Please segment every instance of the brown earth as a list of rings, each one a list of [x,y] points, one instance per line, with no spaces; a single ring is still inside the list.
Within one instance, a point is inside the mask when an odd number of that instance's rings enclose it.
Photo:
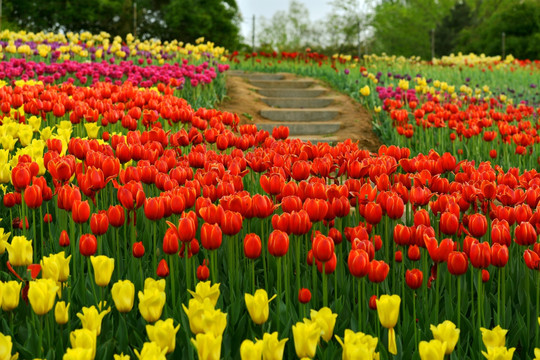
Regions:
[[[358,141],[360,148],[376,152],[381,144],[380,139],[373,133],[371,118],[368,112],[357,102],[346,95],[335,91],[326,84],[318,79],[308,78],[302,78],[312,80],[329,91],[326,96],[335,98],[331,107],[339,110],[340,114],[333,120],[342,122],[341,129],[332,135],[339,141],[343,141],[349,138],[354,141]],[[247,79],[237,76],[228,75],[226,87],[227,89],[227,95],[224,101],[216,105],[217,110],[238,113],[242,124],[262,123],[268,121],[260,115],[260,110],[269,107],[261,101],[261,96],[255,91],[255,87],[250,84]],[[301,77],[288,73],[283,73],[288,80],[297,79],[301,79]]]

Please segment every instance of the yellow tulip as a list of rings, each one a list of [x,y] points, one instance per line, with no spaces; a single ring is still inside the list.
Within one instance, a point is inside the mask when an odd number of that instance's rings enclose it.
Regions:
[[[1,138],[0,137],[0,142],[2,146],[2,148],[6,150],[11,151],[13,150],[18,139],[12,137],[11,135],[7,134],[6,135]]]
[[[92,123],[85,123],[84,125],[89,139],[96,139],[98,135],[100,127],[96,123],[90,122]]]
[[[97,285],[101,287],[105,287],[109,284],[114,268],[114,258],[110,258],[106,256],[101,255],[99,256],[91,256],[90,258],[93,268],[95,277],[95,281]]]
[[[278,332],[271,333],[273,334],[265,333],[263,336],[263,360],[281,360],[283,357],[284,348],[288,338],[283,339],[278,341]]]
[[[78,348],[72,349],[73,348],[68,348],[62,359],[65,360],[93,360],[94,358],[92,355],[92,351],[89,349],[82,348]]]
[[[72,349],[86,349],[90,351],[91,355],[91,359],[95,359],[96,351],[97,334],[95,330],[92,330],[85,328],[75,330],[70,333],[70,341]]]
[[[156,280],[151,278],[146,278],[144,284],[144,290],[150,289],[155,287],[158,291],[163,292],[165,291],[166,283],[165,279]]]
[[[199,360],[220,360],[221,350],[222,336],[220,335],[216,337],[213,333],[207,333],[205,334],[197,334],[195,339],[191,339],[191,341],[197,350]]]
[[[11,243],[5,243],[5,246],[8,251],[9,255],[9,261],[12,266],[27,266],[32,264],[33,251],[32,244],[32,240],[27,240],[25,236],[13,236]]]
[[[378,342],[378,339],[360,332],[355,333],[351,330],[347,329],[345,331],[343,342],[336,334],[336,338],[343,348],[342,358],[343,360],[364,359],[374,359],[378,358],[378,353],[374,353]]]
[[[63,325],[67,323],[69,319],[69,308],[71,304],[67,304],[63,301],[60,301],[56,303],[55,310],[55,320],[57,324]]]
[[[188,288],[188,292],[192,295],[194,299],[196,299],[201,302],[203,302],[205,298],[209,298],[213,306],[215,306],[220,296],[219,283],[212,285],[210,281],[205,282],[200,282],[196,285],[195,292],[194,292],[189,289]]]
[[[299,358],[314,358],[321,333],[321,330],[316,322],[305,323],[303,322],[299,322],[292,326],[294,342],[296,353]]]
[[[44,256],[40,262],[42,269],[42,277],[48,279],[56,281],[63,282],[67,281],[70,273],[69,263],[71,258],[71,255],[66,258],[65,256],[65,252],[62,252],[48,256]]]
[[[364,85],[366,86],[362,87],[359,91],[361,95],[366,97],[370,95],[370,89],[368,85]]]
[[[218,309],[214,309],[210,311],[205,311],[203,315],[203,325],[205,333],[212,333],[216,337],[223,334],[227,324],[227,314]]]
[[[490,347],[505,347],[505,338],[508,330],[503,329],[498,325],[491,330],[484,328],[480,328],[482,335],[482,340],[488,351]]]
[[[398,295],[383,295],[378,299],[376,300],[378,316],[382,326],[389,329],[388,342],[388,351],[392,354],[397,355],[397,348],[395,340],[395,333],[394,328],[396,324],[398,319],[401,299]]]
[[[419,345],[419,351],[421,360],[444,360],[447,344],[446,342],[442,342],[436,339],[429,342],[425,341],[421,341]]]
[[[254,343],[253,341],[249,340],[244,340],[241,345],[240,350],[241,360],[261,360],[262,356],[263,344],[262,340],[259,340]]]
[[[173,319],[169,318],[164,321],[159,319],[154,325],[146,325],[146,330],[150,341],[154,342],[159,345],[162,350],[167,348],[167,353],[171,353],[175,350],[176,338],[176,334],[181,326],[179,325],[175,328],[173,324]]]
[[[188,303],[188,307],[182,304],[184,311],[188,317],[191,331],[194,334],[204,333],[206,330],[204,320],[205,313],[209,313],[214,311],[214,307],[210,299],[206,298],[203,302],[201,302],[195,299],[190,299]]]
[[[268,318],[269,314],[269,302],[277,296],[275,295],[269,300],[267,293],[264,289],[258,289],[255,293],[255,295],[245,293],[245,303],[251,318],[254,323],[260,325],[266,322]]]
[[[22,126],[19,128],[18,137],[20,142],[23,147],[27,146],[31,143],[33,135],[33,131],[31,127],[32,126]]]
[[[156,288],[151,288],[138,293],[139,303],[138,307],[140,312],[144,319],[148,322],[154,322],[158,320],[161,316],[164,305],[166,301],[166,297],[165,292],[160,291]]]
[[[59,288],[56,284],[56,282],[50,279],[39,279],[29,283],[28,298],[34,312],[38,315],[43,315],[49,312],[52,308],[54,304],[56,293]]]
[[[5,252],[5,246],[6,242],[9,237],[11,233],[4,233],[4,229],[2,228],[0,228],[0,255],[4,254]]]
[[[0,167],[0,183],[4,184],[8,184],[10,182],[11,178],[11,168],[10,164],[6,164],[8,163],[4,164],[1,164]]]
[[[141,360],[166,360],[166,349],[161,349],[156,343],[152,342],[147,342],[143,344],[143,347],[140,353],[136,350],[135,351],[136,356]]]
[[[456,325],[452,322],[447,320],[437,326],[431,325],[430,328],[432,332],[434,339],[440,340],[442,342],[447,342],[446,352],[446,356],[452,353],[456,345],[459,338],[460,330],[456,328]]]
[[[39,130],[41,126],[41,117],[38,117],[33,115],[28,119],[28,123],[31,127],[34,132],[40,131]]]
[[[333,333],[334,327],[336,322],[337,314],[332,313],[331,309],[327,307],[323,307],[318,311],[312,309],[310,312],[311,320],[314,322],[316,322],[320,329],[322,338],[327,342],[331,340]]]
[[[84,329],[93,330],[95,331],[97,336],[99,336],[101,332],[101,324],[104,317],[106,315],[112,310],[109,308],[99,313],[98,310],[95,306],[89,307],[91,308],[85,307],[82,308],[82,314],[78,312],[77,316],[81,321],[82,325]]]
[[[133,307],[134,301],[135,289],[134,285],[131,281],[127,280],[120,280],[112,286],[111,293],[116,307],[119,312],[124,313],[131,311]]]
[[[125,355],[122,353],[120,354],[114,354],[114,360],[130,360],[130,356],[129,355]]]
[[[1,303],[3,311],[10,311],[14,309],[19,305],[19,301],[20,297],[22,283],[15,281],[10,281],[3,284],[2,289],[2,294],[1,292],[2,299]]]
[[[539,348],[535,348],[534,351],[535,359],[533,360],[540,360],[540,350]]]
[[[501,347],[488,347],[487,352],[483,351],[482,352],[482,353],[486,359],[491,360],[511,360],[513,357],[513,353],[514,355],[515,348],[513,348],[507,349],[507,348],[503,346]]]
[[[4,360],[14,360],[18,358],[18,354],[12,355],[14,356],[11,355],[12,349],[13,344],[12,343],[11,336],[3,335],[5,334],[0,333],[0,359]]]
[[[47,126],[40,131],[40,138],[45,141],[52,137],[53,133],[54,127],[50,128],[52,127]]]

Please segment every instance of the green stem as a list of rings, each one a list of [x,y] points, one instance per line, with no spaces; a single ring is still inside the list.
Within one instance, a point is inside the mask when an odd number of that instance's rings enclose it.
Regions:
[[[251,273],[252,287],[252,291],[254,294],[256,290],[255,281],[255,260],[250,260],[251,264]]]
[[[482,280],[481,269],[480,271],[479,269],[477,278],[478,284],[477,283],[478,289],[478,301],[477,305],[478,313],[478,324],[477,328],[480,328],[483,324],[482,304],[483,300],[482,295]]]
[[[358,285],[358,301],[357,305],[358,309],[358,331],[362,330],[361,329],[362,319],[362,301],[363,299],[362,294],[362,290],[363,278],[359,278]]]
[[[174,255],[170,255],[169,258],[170,272],[171,292],[172,299],[173,305],[173,315],[177,307],[176,285],[175,272],[175,260],[176,254]]]
[[[414,332],[415,342],[415,346],[418,352],[418,332],[416,318],[416,293],[417,292],[413,291],[413,320]]]
[[[277,300],[276,298],[277,309],[276,313],[277,317],[277,328],[278,334],[280,331],[280,315],[281,295],[281,257],[278,257],[277,260]]]
[[[325,269],[326,263],[323,262],[322,265],[322,271],[323,289],[323,307],[327,307],[328,305],[327,283],[327,276],[325,272]]]

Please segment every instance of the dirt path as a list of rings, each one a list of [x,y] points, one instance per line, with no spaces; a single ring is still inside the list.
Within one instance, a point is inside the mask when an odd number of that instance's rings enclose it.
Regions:
[[[331,107],[339,109],[339,115],[335,120],[343,123],[340,129],[332,136],[339,141],[343,141],[349,138],[354,141],[358,141],[360,147],[372,151],[377,151],[381,143],[377,136],[373,133],[372,128],[371,118],[368,112],[358,103],[346,95],[336,92],[320,80],[311,78],[303,78],[287,73],[283,73],[286,80],[301,79],[306,79],[315,81],[320,86],[328,90],[327,96],[334,98],[334,102]],[[260,110],[269,107],[260,100],[262,96],[257,93],[254,86],[245,78],[228,74],[227,77],[227,96],[225,100],[216,106],[219,110],[236,113],[240,116],[241,122],[246,124],[257,123],[262,123],[268,120],[260,115]]]

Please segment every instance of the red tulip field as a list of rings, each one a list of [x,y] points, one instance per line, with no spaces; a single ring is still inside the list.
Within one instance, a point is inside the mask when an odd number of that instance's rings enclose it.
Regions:
[[[540,62],[469,55],[422,61],[414,58],[325,56],[313,52],[238,54],[201,41],[198,45],[115,39],[89,34],[71,37],[3,32],[0,68],[0,218],[0,359],[317,359],[540,359],[540,143]],[[329,144],[289,139],[287,129],[268,132],[241,121],[239,115],[214,109],[226,95],[225,81],[230,68],[268,73],[286,72],[320,79],[364,105],[372,117],[374,131],[384,144],[375,152],[360,148],[355,139]]]

